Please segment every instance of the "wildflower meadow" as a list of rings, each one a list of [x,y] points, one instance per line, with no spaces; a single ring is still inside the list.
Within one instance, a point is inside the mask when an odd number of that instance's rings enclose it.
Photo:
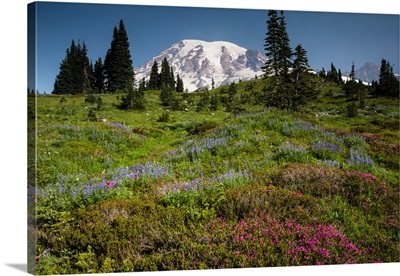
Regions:
[[[243,102],[241,110],[227,111],[222,106],[215,110],[195,110],[202,93],[192,94],[186,109],[173,111],[160,105],[157,91],[146,91],[146,110],[125,111],[117,107],[118,95],[100,95],[103,104],[96,112],[97,121],[89,120],[88,111],[92,106],[81,96],[37,95],[36,129],[31,130],[36,136],[29,143],[37,145],[37,174],[28,187],[28,203],[35,206],[35,261],[38,274],[62,274],[265,267],[399,262],[399,152],[398,129],[389,123],[399,117],[398,107],[381,99],[366,99],[365,114],[355,118],[347,118],[344,111],[332,117],[327,112],[333,100],[321,95],[315,103],[302,112],[292,112]],[[373,105],[386,106],[388,116],[372,112]],[[245,95],[247,83],[237,83],[238,91]],[[159,116],[164,113],[169,114],[167,121],[160,121]],[[334,104],[338,107],[344,104],[339,97]],[[223,93],[223,88],[217,88],[210,93]],[[259,82],[255,79],[252,87],[258,88]],[[327,116],[314,116],[326,111]]]

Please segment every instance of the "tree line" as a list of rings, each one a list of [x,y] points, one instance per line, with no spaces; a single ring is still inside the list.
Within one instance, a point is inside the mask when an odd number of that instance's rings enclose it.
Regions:
[[[147,89],[159,89],[167,87],[178,92],[183,92],[183,82],[179,75],[175,78],[172,67],[168,63],[166,59],[162,61],[160,74],[158,71],[158,63],[155,61],[151,72],[150,79],[147,83],[144,79],[139,80],[138,89],[135,88],[135,78],[129,46],[129,41],[126,29],[123,20],[121,19],[118,28],[114,26],[113,35],[110,47],[106,53],[104,61],[99,57],[93,66],[87,55],[88,50],[84,41],[82,45],[72,40],[70,47],[66,51],[66,55],[60,65],[60,70],[56,78],[54,85],[53,94],[74,94],[107,93],[129,92],[131,90],[140,90],[137,96]]]
[[[176,110],[182,109],[181,101],[185,101],[188,97],[187,93],[183,93],[178,97],[174,92],[184,92],[184,86],[179,74],[175,75],[166,58],[162,60],[159,72],[159,65],[156,60],[151,68],[150,77],[146,82],[145,78],[138,81],[138,89],[135,85],[135,75],[130,54],[128,36],[123,21],[121,19],[118,28],[114,27],[112,43],[106,54],[104,62],[99,57],[93,66],[87,56],[87,48],[84,42],[81,46],[73,40],[70,47],[66,51],[66,56],[60,65],[60,71],[55,80],[53,94],[125,93],[119,106],[125,108],[144,109],[145,105],[144,95],[146,90],[160,90],[160,99],[162,104]],[[271,106],[292,111],[297,111],[308,102],[316,98],[320,91],[320,85],[311,71],[308,62],[307,52],[300,43],[292,50],[289,36],[286,30],[286,21],[283,11],[268,10],[267,30],[264,45],[266,60],[262,69],[264,73],[264,79],[269,79],[262,91],[261,101],[267,106]],[[365,96],[369,93],[373,96],[380,96],[399,97],[399,82],[393,73],[392,67],[388,61],[382,58],[379,80],[373,82],[371,86],[367,87],[355,79],[354,61],[348,81],[343,81],[341,70],[337,70],[332,62],[330,71],[326,72],[323,67],[319,77],[335,83],[341,88],[354,105],[358,102],[359,106],[363,107]],[[240,106],[235,95],[236,89],[233,82],[225,94],[218,97],[207,90],[202,92],[197,109],[202,110],[207,106],[211,106],[214,111],[220,101],[225,104],[227,111],[238,112]],[[241,101],[245,101],[243,96]]]

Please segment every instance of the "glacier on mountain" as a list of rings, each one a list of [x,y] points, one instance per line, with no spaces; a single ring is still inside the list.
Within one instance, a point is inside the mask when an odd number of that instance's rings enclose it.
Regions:
[[[229,42],[221,41],[208,42],[199,40],[183,40],[174,44],[142,65],[135,69],[136,80],[140,80],[144,78],[147,82],[149,79],[151,68],[156,60],[160,70],[162,60],[166,58],[169,64],[172,67],[175,77],[178,73],[184,84],[184,88],[191,92],[203,87],[211,88],[212,80],[214,80],[215,87],[229,83],[247,80],[264,75],[261,68],[265,62],[265,57],[259,50],[249,50]]]

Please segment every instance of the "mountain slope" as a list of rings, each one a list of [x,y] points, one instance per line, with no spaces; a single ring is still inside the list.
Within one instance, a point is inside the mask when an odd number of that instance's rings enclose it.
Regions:
[[[179,74],[184,83],[184,87],[191,91],[207,86],[211,88],[212,78],[216,87],[221,85],[230,83],[234,81],[247,80],[263,74],[261,67],[264,63],[265,59],[262,53],[257,50],[249,50],[229,42],[221,41],[209,42],[198,40],[182,40],[163,51],[158,55],[139,67],[135,68],[136,79],[139,80],[143,78],[149,79],[151,68],[156,60],[160,69],[162,61],[165,57],[172,68],[175,75]]]
[[[370,83],[375,80],[375,81],[379,81],[380,66],[371,62],[366,62],[360,68],[355,70],[355,78],[361,80],[366,83]],[[350,72],[346,72],[345,71],[344,76],[349,76]]]

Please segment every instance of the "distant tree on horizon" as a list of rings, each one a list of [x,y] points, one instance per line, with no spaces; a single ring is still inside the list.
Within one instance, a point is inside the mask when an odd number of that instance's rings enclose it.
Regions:
[[[353,61],[350,74],[349,73],[349,78],[345,83],[343,87],[343,89],[347,98],[352,98],[358,95],[359,85],[355,78],[355,68],[354,61]]]

